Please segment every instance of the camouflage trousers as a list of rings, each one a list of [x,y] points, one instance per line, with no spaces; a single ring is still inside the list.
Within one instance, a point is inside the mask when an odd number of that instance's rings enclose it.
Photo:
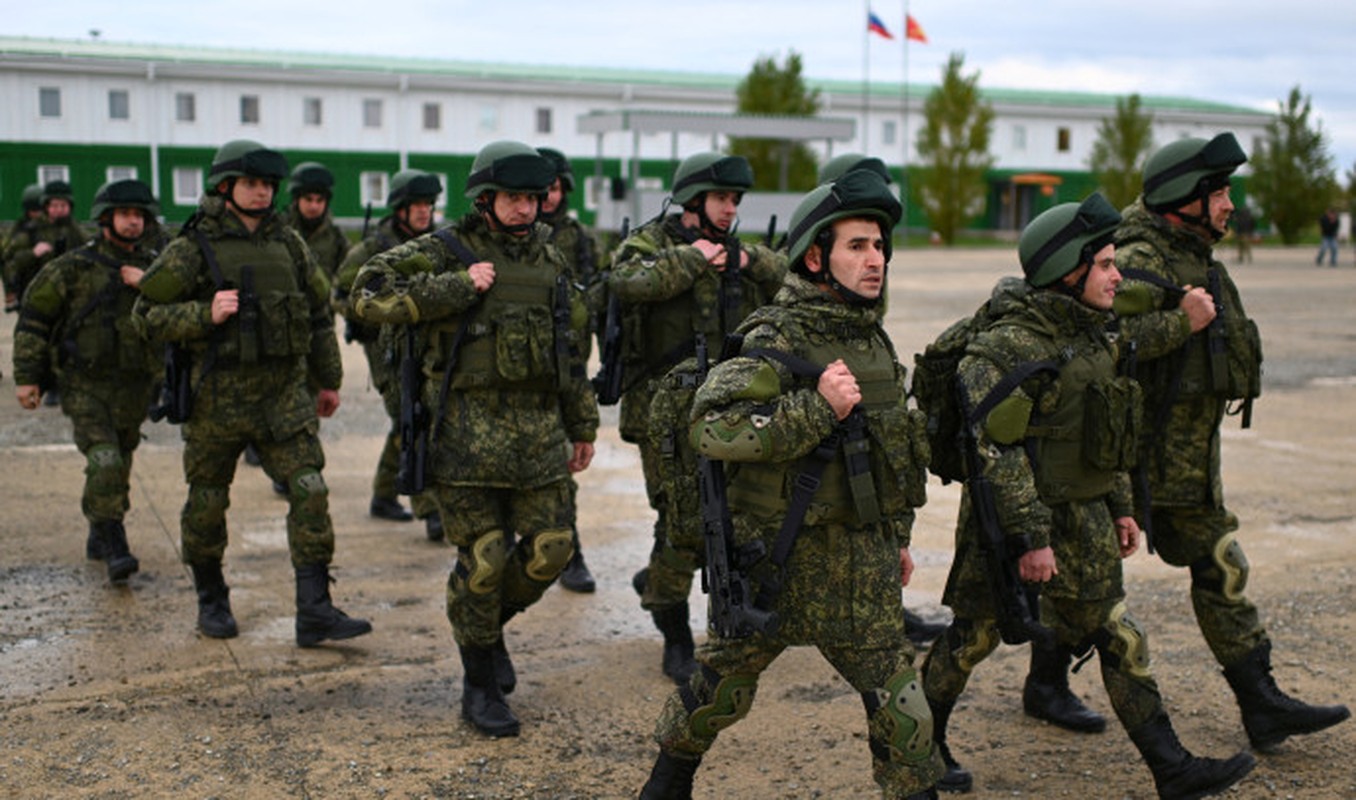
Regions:
[[[153,382],[150,376],[128,376],[117,382],[65,381],[61,386],[61,405],[63,413],[71,420],[76,447],[85,458],[85,481],[81,502],[82,513],[90,522],[121,521],[129,507],[129,481],[134,452],[141,440],[140,426],[145,417],[153,393]]]
[[[932,718],[923,698],[909,648],[870,649],[817,645],[817,649],[842,677],[864,698],[874,779],[889,800],[907,797],[932,787],[945,769],[932,741]],[[666,701],[656,727],[655,738],[662,751],[688,757],[704,755],[721,731],[748,715],[755,695],[759,676],[789,645],[775,637],[757,635],[743,639],[712,638],[696,652],[700,666],[686,686],[678,688]],[[900,708],[911,709],[907,714],[889,713]]]
[[[238,426],[233,429],[213,428],[209,434],[186,435],[183,459],[189,494],[181,515],[181,533],[184,562],[191,564],[221,562],[227,545],[226,511],[229,506],[229,492],[240,455],[247,444],[253,443],[259,454],[262,468],[272,480],[287,483],[288,489],[287,539],[293,565],[330,564],[334,549],[334,535],[328,508],[328,490],[321,473],[325,461],[322,447],[317,435],[318,423],[314,420],[289,437],[275,442],[264,421],[260,421],[253,426]]]
[[[381,452],[372,484],[373,498],[395,499],[398,494],[396,483],[399,466],[399,456],[401,444],[399,433],[400,401],[399,385],[393,367],[388,361],[387,347],[383,340],[362,343],[374,386],[380,394],[391,425]],[[425,493],[410,497],[415,516],[423,520],[436,512],[436,505],[432,498]]]
[[[447,581],[446,612],[458,646],[490,647],[501,639],[504,619],[535,604],[555,580],[573,554],[571,523],[574,517],[570,480],[560,480],[539,488],[527,489],[436,484],[431,491],[442,516],[446,538],[458,548],[458,557]]]
[[[1157,554],[1169,565],[1189,568],[1191,575],[1190,594],[1195,615],[1204,639],[1221,667],[1232,666],[1269,640],[1256,608],[1244,595],[1248,573],[1248,562],[1233,534],[1239,526],[1236,516],[1223,508],[1187,507],[1155,507],[1152,513],[1154,543]]]
[[[667,607],[688,601],[692,588],[694,575],[704,564],[703,542],[675,541],[668,535],[674,526],[667,494],[668,489],[661,483],[659,463],[660,455],[647,439],[638,444],[647,491],[651,506],[657,513],[650,556],[647,566],[646,585],[641,597],[641,605],[646,611]],[[687,513],[700,514],[699,508],[689,508]]]
[[[1054,632],[1058,644],[1076,653],[1083,653],[1091,645],[1097,648],[1102,680],[1118,718],[1127,730],[1132,730],[1155,718],[1163,709],[1161,694],[1150,671],[1147,638],[1126,611],[1123,596],[1099,601],[1061,597],[1041,597],[1041,621]],[[969,619],[958,616],[931,648],[922,666],[923,685],[928,701],[942,705],[953,705],[962,694],[974,669],[1001,643],[995,621],[990,618]]]

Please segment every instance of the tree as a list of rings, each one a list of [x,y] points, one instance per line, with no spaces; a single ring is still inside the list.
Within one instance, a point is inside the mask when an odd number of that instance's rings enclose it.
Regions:
[[[984,175],[994,162],[988,151],[994,115],[992,107],[981,100],[978,88],[979,71],[967,77],[962,75],[963,53],[952,53],[944,70],[941,85],[930,93],[924,107],[925,122],[918,135],[916,145],[922,163],[914,187],[914,193],[932,227],[946,244],[953,244],[957,230],[983,211],[987,190]]]
[[[1279,103],[1279,113],[1267,126],[1267,132],[1252,160],[1253,173],[1250,188],[1260,207],[1286,244],[1297,243],[1301,230],[1315,223],[1317,219],[1335,200],[1338,191],[1326,136],[1319,125],[1310,123],[1311,101],[1296,85],[1291,91],[1287,100]]]
[[[1136,93],[1116,100],[1115,116],[1102,118],[1088,164],[1099,184],[1099,188],[1113,207],[1120,209],[1130,205],[1140,193],[1144,161],[1153,148],[1152,130],[1153,116],[1142,111],[1141,97]]]
[[[820,90],[807,90],[802,74],[801,55],[790,50],[784,66],[779,66],[773,57],[760,57],[737,89],[738,111],[742,113],[755,113],[813,117],[820,109]],[[813,152],[803,143],[776,139],[732,138],[730,152],[748,158],[755,176],[755,189],[774,191],[807,191],[816,185],[817,161]]]

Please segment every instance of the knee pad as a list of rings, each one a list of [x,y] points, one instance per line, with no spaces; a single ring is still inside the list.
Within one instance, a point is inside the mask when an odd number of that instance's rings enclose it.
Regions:
[[[553,581],[560,573],[573,555],[573,531],[567,528],[538,531],[532,536],[527,546],[525,573],[534,580],[545,582]]]
[[[975,625],[962,622],[952,624],[947,630],[945,638],[946,645],[952,654],[955,665],[968,676],[973,672],[974,668],[996,649],[1000,641],[996,628],[990,625]]]
[[[933,717],[917,672],[911,667],[906,667],[887,679],[885,686],[861,694],[868,716],[870,749],[877,760],[892,762],[921,762],[930,759],[933,749]]]
[[[305,523],[321,526],[327,526],[328,504],[328,488],[320,472],[313,468],[307,467],[291,475],[288,481],[290,506],[297,519]]]
[[[90,486],[106,490],[118,490],[123,482],[123,471],[126,463],[119,447],[112,444],[99,444],[91,447],[86,454],[86,475]]]
[[[1221,537],[1215,544],[1210,554],[1191,564],[1190,568],[1193,584],[1205,590],[1216,593],[1231,603],[1239,602],[1243,597],[1249,571],[1249,564],[1234,534],[1228,533]]]
[[[190,486],[188,498],[184,511],[184,521],[191,530],[206,531],[216,530],[224,526],[226,511],[229,505],[229,491],[227,487],[194,484]]]
[[[687,686],[680,688],[684,703],[688,707],[691,730],[699,737],[713,739],[720,731],[732,725],[749,714],[757,688],[757,677],[750,675],[719,676],[707,668],[702,666],[702,679],[706,685],[711,687],[709,702],[700,706]]]
[[[1140,680],[1152,678],[1148,667],[1150,659],[1146,636],[1138,624],[1129,614],[1123,600],[1114,607],[1096,642],[1101,659],[1116,669]]]
[[[500,585],[507,560],[507,549],[503,530],[494,530],[482,535],[474,541],[469,549],[471,563],[467,566],[466,585],[472,594],[487,594]]]

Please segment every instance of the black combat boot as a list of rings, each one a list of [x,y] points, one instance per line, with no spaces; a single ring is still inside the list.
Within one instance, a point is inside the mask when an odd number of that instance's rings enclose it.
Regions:
[[[343,640],[370,633],[373,628],[368,621],[350,617],[333,605],[329,590],[330,577],[327,564],[308,564],[296,568],[296,597],[297,613],[295,627],[297,644],[301,647],[312,647],[324,640]]]
[[[436,542],[443,542],[445,538],[443,526],[441,518],[438,512],[435,512],[424,518],[426,536],[429,541]]]
[[[938,792],[936,788],[930,788],[926,790],[909,795],[905,800],[938,800]]]
[[[1232,786],[1248,774],[1256,764],[1254,757],[1246,752],[1241,752],[1226,760],[1197,757],[1186,750],[1179,740],[1166,714],[1161,713],[1147,723],[1127,732],[1153,774],[1159,797],[1165,800],[1191,800],[1215,794]]]
[[[1291,736],[1316,732],[1340,723],[1350,717],[1350,711],[1345,705],[1323,706],[1309,705],[1289,696],[1279,689],[1271,673],[1270,642],[1265,642],[1240,661],[1224,669],[1224,675],[1235,694],[1240,708],[1245,729],[1253,748],[1264,753]]]
[[[106,562],[109,580],[116,584],[125,583],[128,578],[139,570],[139,560],[130,551],[123,522],[118,520],[96,522],[100,532],[99,536],[104,546],[104,558]]]
[[[463,646],[459,648],[464,671],[462,703],[462,717],[485,735],[497,737],[509,737],[519,735],[520,721],[514,716],[498,684],[495,669],[493,648]]]
[[[686,685],[696,668],[695,653],[695,646],[689,623],[689,604],[685,601],[680,603],[650,610],[652,617],[658,629],[664,636],[662,667],[664,673],[680,686]]]
[[[1069,688],[1068,671],[1072,656],[1070,650],[1057,644],[1044,646],[1033,640],[1030,646],[1031,654],[1030,667],[1023,691],[1023,706],[1026,714],[1074,732],[1099,733],[1106,729],[1106,718],[1086,707]]]
[[[104,560],[106,557],[106,547],[103,536],[98,523],[90,522],[89,525],[86,546],[86,557],[90,560]]]
[[[701,762],[701,757],[687,758],[672,756],[661,750],[646,783],[641,791],[640,800],[691,800],[695,773]]]
[[[238,628],[229,603],[229,590],[224,581],[222,566],[219,562],[201,564],[192,564],[191,567],[197,592],[199,609],[198,628],[206,637],[222,639],[235,638],[238,634]]]
[[[574,553],[560,575],[559,580],[561,586],[568,590],[578,593],[593,593],[596,589],[596,582],[585,562],[582,553],[577,528],[573,534],[573,541]]]
[[[961,767],[952,755],[946,741],[948,721],[954,707],[954,703],[942,703],[929,698],[927,701],[933,717],[933,739],[938,751],[942,758],[945,766],[945,773],[938,781],[935,788],[939,791],[953,793],[969,793],[973,787],[973,776],[969,771]]]
[[[373,497],[369,505],[369,515],[375,518],[391,521],[406,522],[413,520],[413,514],[395,498]]]
[[[518,610],[507,610],[501,611],[500,630],[500,638],[492,649],[493,657],[493,668],[495,680],[501,691],[505,695],[511,694],[516,687],[516,671],[506,647],[506,641],[504,635],[504,626],[517,614]]]
[[[938,638],[947,628],[946,623],[935,623],[929,622],[906,607],[904,611],[905,629],[907,638],[916,645],[925,646]]]

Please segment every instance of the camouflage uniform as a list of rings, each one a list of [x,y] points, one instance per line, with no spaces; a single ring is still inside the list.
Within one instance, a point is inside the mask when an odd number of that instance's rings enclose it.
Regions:
[[[332,214],[327,210],[321,219],[315,221],[304,219],[294,203],[289,211],[286,223],[301,235],[328,281],[333,282],[350,248],[350,242],[347,236],[334,224]]]
[[[24,291],[28,284],[45,264],[86,242],[90,238],[88,233],[69,215],[56,223],[44,217],[32,225],[20,224],[15,226],[5,246],[3,257],[4,273],[3,277],[6,291],[21,299]],[[31,250],[42,241],[53,245],[53,250],[42,257],[35,256]]]
[[[915,507],[924,503],[928,453],[919,417],[905,408],[904,370],[878,320],[877,309],[850,306],[796,274],[789,275],[773,303],[752,315],[745,323],[744,354],[756,348],[770,348],[821,364],[842,357],[860,382],[867,419],[871,480],[878,514],[865,518],[840,456],[828,465],[783,571],[784,587],[773,606],[781,622],[776,632],[735,640],[713,636],[697,651],[701,668],[668,699],[655,732],[662,751],[690,759],[702,756],[721,730],[747,715],[760,673],[788,646],[814,645],[863,698],[868,713],[874,776],[888,798],[905,797],[932,787],[941,770],[913,663],[914,650],[905,637],[900,588],[900,551],[909,545]],[[730,505],[738,544],[760,539],[770,551],[785,517],[792,477],[801,460],[834,430],[837,418],[812,379],[794,377],[780,361],[764,356],[740,356],[717,365],[697,392],[692,414],[693,441],[755,436],[763,443],[760,460],[728,464]],[[893,707],[910,704],[922,710],[922,719],[893,714]]]
[[[242,335],[240,313],[218,326],[210,322],[210,303],[218,288],[193,231],[184,230],[155,262],[142,281],[143,302],[137,307],[154,339],[184,344],[193,354],[192,384],[195,390],[191,417],[183,426],[185,475],[190,492],[180,520],[185,563],[220,563],[227,545],[226,508],[238,458],[247,444],[254,443],[268,477],[289,485],[288,542],[294,567],[330,564],[335,541],[328,509],[328,491],[321,474],[324,464],[313,390],[340,388],[342,369],[329,303],[327,282],[299,235],[271,213],[252,234],[217,195],[203,199],[195,227],[217,254],[224,273],[238,272],[243,260],[258,265],[260,306],[256,337]],[[250,358],[251,338],[258,355]]]
[[[762,246],[747,245],[748,262],[739,275],[740,304],[736,312],[727,316],[722,308],[722,276],[690,242],[702,237],[701,232],[683,227],[679,213],[643,225],[622,244],[615,257],[608,284],[620,299],[624,310],[624,378],[628,386],[620,401],[620,432],[623,439],[639,446],[649,502],[658,513],[642,606],[651,610],[687,601],[694,571],[701,565],[701,554],[692,551],[680,552],[665,546],[668,526],[665,489],[659,478],[661,455],[647,437],[651,403],[667,371],[692,352],[695,334],[703,334],[717,353],[721,343],[749,313],[768,302],[778,289],[786,270],[785,258]]]
[[[523,237],[491,230],[479,213],[470,214],[448,229],[477,258],[495,264],[496,281],[487,292],[478,295],[464,264],[434,232],[374,256],[357,274],[353,304],[358,318],[377,324],[418,324],[429,345],[424,355],[425,401],[435,412],[427,476],[449,540],[459,548],[459,558],[447,585],[447,614],[459,647],[491,648],[502,641],[502,620],[536,603],[571,556],[571,509],[567,463],[572,442],[593,442],[598,422],[598,408],[576,351],[587,322],[577,292],[572,299],[570,340],[576,349],[570,364],[557,364],[553,323],[555,279],[566,269],[560,255],[544,242],[545,228],[540,225]],[[444,405],[440,399],[448,347],[464,315],[472,315]]]

